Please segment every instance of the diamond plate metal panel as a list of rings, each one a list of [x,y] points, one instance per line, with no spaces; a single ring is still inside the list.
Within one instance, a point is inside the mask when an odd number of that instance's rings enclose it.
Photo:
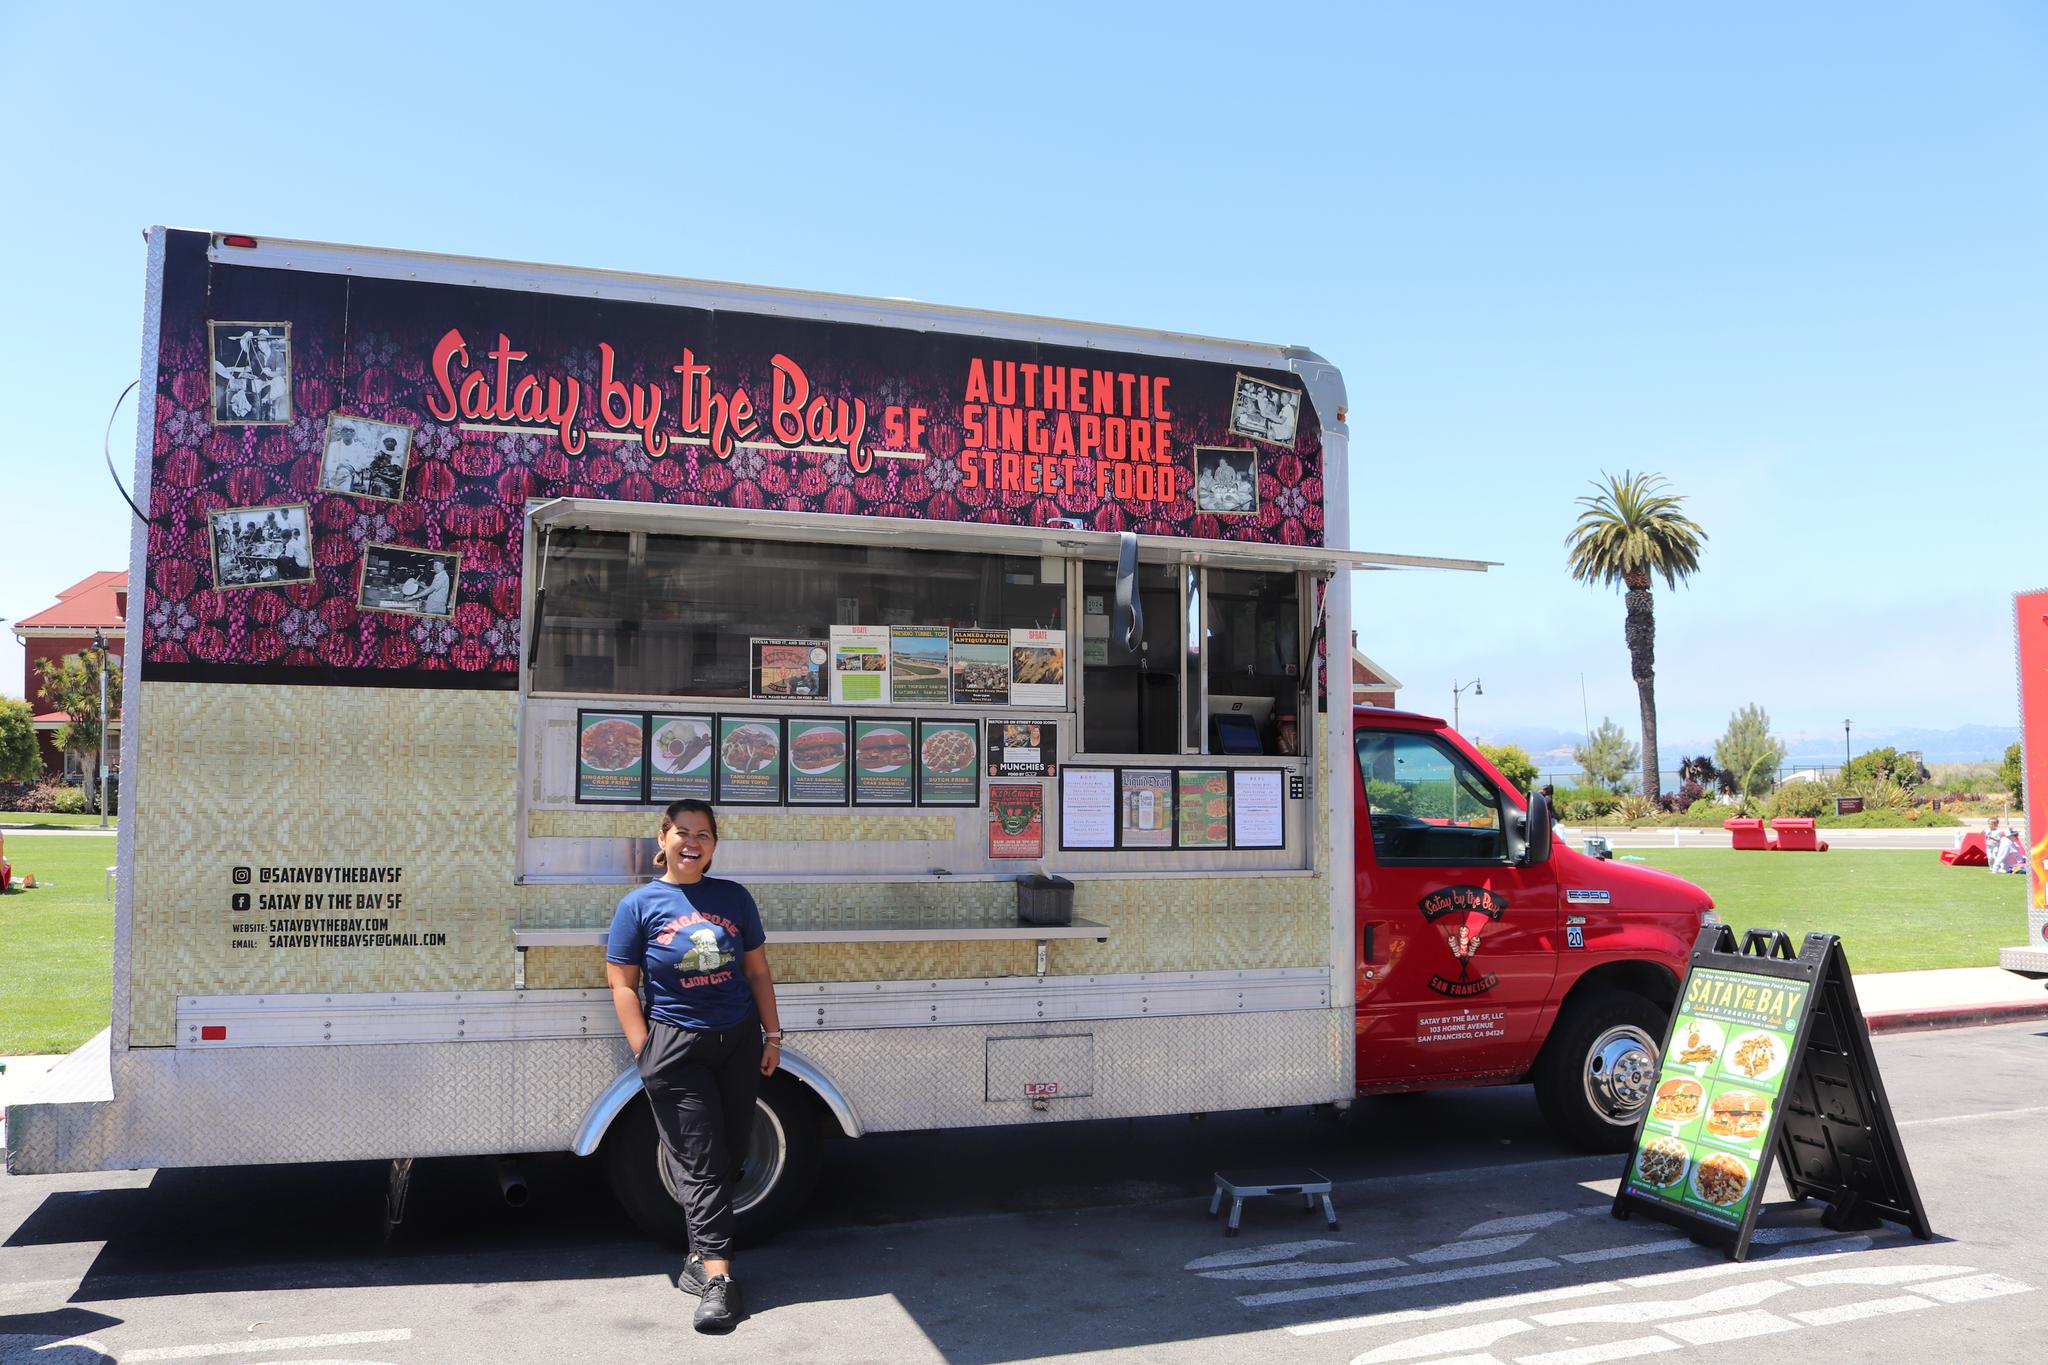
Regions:
[[[1060,1097],[1085,1097],[1093,1093],[1094,1059],[1092,1034],[994,1038],[986,1042],[986,1080],[983,1098],[992,1103],[1018,1103]]]
[[[987,1101],[984,1077],[990,1039],[1072,1036],[1077,1031],[1071,1022],[1052,1027],[1007,1026],[805,1032],[802,1051],[850,1097],[869,1132],[1214,1111],[1323,1102],[1352,1098],[1352,1024],[1348,1011],[1320,1010],[1256,1015],[1103,1021],[1089,1028],[1095,1061],[1091,1096],[1053,1098],[1043,1113],[1025,1105]]]
[[[22,1174],[159,1166],[203,1166],[569,1150],[586,1110],[630,1060],[621,1039],[605,1039],[200,1051],[161,1049],[115,1051],[111,1058],[112,1100],[84,1103],[15,1105],[8,1113],[9,1170]]]

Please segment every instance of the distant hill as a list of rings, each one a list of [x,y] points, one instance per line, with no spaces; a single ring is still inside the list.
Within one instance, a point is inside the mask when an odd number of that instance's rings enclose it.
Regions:
[[[1887,745],[1901,750],[1920,750],[1923,763],[1999,761],[2007,747],[2019,739],[2018,726],[1966,725],[1950,729],[1853,727],[1849,739],[1856,754]],[[1532,726],[1473,734],[1475,740],[1492,744],[1513,743],[1528,751],[1542,769],[1549,773],[1574,767],[1572,750],[1584,742],[1583,732]],[[1788,746],[1787,766],[1814,765],[1839,766],[1843,758],[1843,738],[1839,730],[1780,734]],[[1660,734],[1659,755],[1663,765],[1675,765],[1679,756],[1712,752],[1714,738],[1681,737]]]

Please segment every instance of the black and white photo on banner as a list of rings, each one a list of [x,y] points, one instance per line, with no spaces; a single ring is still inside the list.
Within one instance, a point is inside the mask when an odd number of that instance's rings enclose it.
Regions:
[[[1241,373],[1236,376],[1229,427],[1230,433],[1271,444],[1291,447],[1296,439],[1302,399],[1300,390],[1274,384]]]
[[[1258,485],[1257,452],[1250,448],[1238,448],[1197,446],[1194,451],[1195,467],[1195,504],[1199,512],[1229,515],[1253,515],[1258,509]]]
[[[312,581],[313,560],[307,507],[303,505],[218,509],[207,514],[214,587],[221,590]]]
[[[209,321],[211,420],[216,425],[286,425],[293,420],[289,323],[283,322]]]
[[[321,490],[394,502],[402,499],[412,439],[411,427],[337,413],[328,418],[318,483]]]
[[[435,617],[451,616],[455,604],[459,573],[459,553],[371,543],[366,545],[357,599],[360,608]]]

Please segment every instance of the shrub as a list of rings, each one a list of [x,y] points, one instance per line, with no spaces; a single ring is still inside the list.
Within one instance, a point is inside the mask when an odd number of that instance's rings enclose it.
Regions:
[[[1769,799],[1768,814],[1775,818],[1815,818],[1832,809],[1830,794],[1821,783],[1809,781],[1783,783]]]
[[[1718,801],[1712,798],[1700,798],[1691,803],[1687,808],[1686,814],[1694,817],[1723,818],[1722,813],[1726,808]]]
[[[1626,825],[1635,825],[1653,822],[1662,812],[1662,808],[1655,802],[1641,794],[1632,793],[1620,798],[1615,811],[1617,818]]]
[[[78,793],[77,798],[82,804],[83,797],[78,789],[50,779],[34,784],[9,784],[9,795],[0,808],[21,813],[50,813],[64,809],[59,803],[66,799],[65,792]],[[73,809],[82,810],[82,805]]]
[[[1895,811],[1905,811],[1912,806],[1912,791],[1910,787],[1885,777],[1879,777],[1855,785],[1852,790],[1865,799],[1866,809],[1881,809]]]
[[[1481,743],[1476,746],[1516,791],[1526,792],[1538,786],[1540,771],[1536,762],[1522,747],[1513,744],[1495,745]]]
[[[2024,787],[2021,744],[2016,742],[2007,748],[1998,770],[1998,778],[2017,805],[2023,808]]]
[[[1596,786],[1578,786],[1558,789],[1555,795],[1556,801],[1565,805],[1583,805],[1587,813],[1577,818],[1586,819],[1601,817],[1613,813],[1621,799],[1613,793]]]
[[[66,814],[85,814],[87,804],[85,794],[81,787],[63,786],[55,792],[50,809],[55,813]]]
[[[1888,746],[1871,750],[1851,760],[1844,777],[1851,790],[1858,790],[1873,782],[1888,781],[1910,792],[1930,776],[1914,754],[1901,752],[1894,747]]]

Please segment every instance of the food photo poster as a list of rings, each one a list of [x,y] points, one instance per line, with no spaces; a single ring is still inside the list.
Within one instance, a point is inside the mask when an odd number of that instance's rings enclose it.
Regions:
[[[579,803],[637,804],[641,802],[646,719],[640,714],[579,710],[576,798]]]

